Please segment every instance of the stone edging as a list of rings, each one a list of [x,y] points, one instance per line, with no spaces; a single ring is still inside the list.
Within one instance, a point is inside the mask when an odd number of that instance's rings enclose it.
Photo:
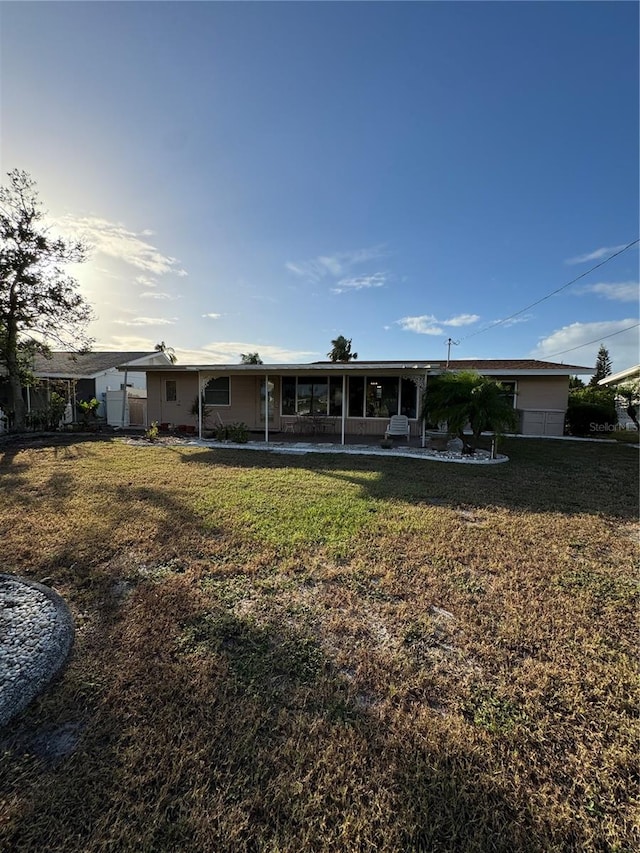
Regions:
[[[45,688],[65,664],[73,645],[74,637],[74,626],[71,614],[65,602],[58,593],[40,583],[0,572],[0,726],[4,726],[17,714],[25,709]]]

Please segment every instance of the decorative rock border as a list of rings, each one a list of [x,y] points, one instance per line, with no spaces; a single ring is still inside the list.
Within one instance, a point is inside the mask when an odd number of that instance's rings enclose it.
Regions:
[[[10,574],[0,573],[0,726],[6,725],[11,718],[26,708],[35,697],[40,694],[64,665],[72,648],[74,637],[74,626],[71,614],[63,599],[52,589],[36,582],[20,578]]]

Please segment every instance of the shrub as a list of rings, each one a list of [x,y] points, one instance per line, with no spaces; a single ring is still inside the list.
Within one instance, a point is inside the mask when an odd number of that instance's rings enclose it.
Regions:
[[[153,421],[149,427],[145,432],[145,436],[150,442],[154,442],[158,436],[159,430],[157,421]]]
[[[615,405],[615,396],[613,392],[607,389],[586,388],[574,390],[570,393],[565,422],[566,431],[572,435],[586,435],[603,432],[613,428],[618,420]]]
[[[228,425],[219,425],[214,431],[214,436],[217,441],[228,441],[236,443],[247,443],[249,436],[249,430],[247,425],[242,422],[235,422]]]

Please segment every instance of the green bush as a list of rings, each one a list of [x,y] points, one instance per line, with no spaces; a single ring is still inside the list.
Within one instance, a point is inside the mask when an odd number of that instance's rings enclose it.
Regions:
[[[215,439],[219,441],[228,441],[236,443],[247,443],[249,436],[249,430],[247,425],[242,422],[235,422],[228,425],[219,425],[214,431]]]
[[[566,430],[569,434],[583,436],[587,435],[602,434],[613,430],[618,419],[615,404],[615,396],[613,392],[607,389],[599,389],[589,387],[582,389],[577,389],[570,392],[568,407],[566,414],[565,425]]]

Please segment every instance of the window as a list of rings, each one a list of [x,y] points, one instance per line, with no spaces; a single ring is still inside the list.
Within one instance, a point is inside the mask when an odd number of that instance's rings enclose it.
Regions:
[[[404,415],[412,419],[417,417],[417,386],[413,381],[403,378],[401,381],[401,395],[400,414]]]
[[[204,401],[206,405],[225,406],[230,405],[230,382],[229,377],[220,377],[209,380],[204,389]]]
[[[366,417],[387,418],[398,413],[398,401],[399,381],[397,377],[367,377],[366,394]]]
[[[288,376],[282,378],[282,402],[281,411],[282,415],[301,414],[299,415],[342,416],[342,377],[326,377]]]
[[[348,404],[348,417],[364,417],[364,385],[365,381],[363,377],[349,377]]]
[[[165,396],[166,402],[177,402],[177,380],[165,380]]]
[[[510,402],[514,409],[516,408],[517,386],[517,381],[505,381],[499,380],[500,384],[503,388],[506,393],[506,397]]]

